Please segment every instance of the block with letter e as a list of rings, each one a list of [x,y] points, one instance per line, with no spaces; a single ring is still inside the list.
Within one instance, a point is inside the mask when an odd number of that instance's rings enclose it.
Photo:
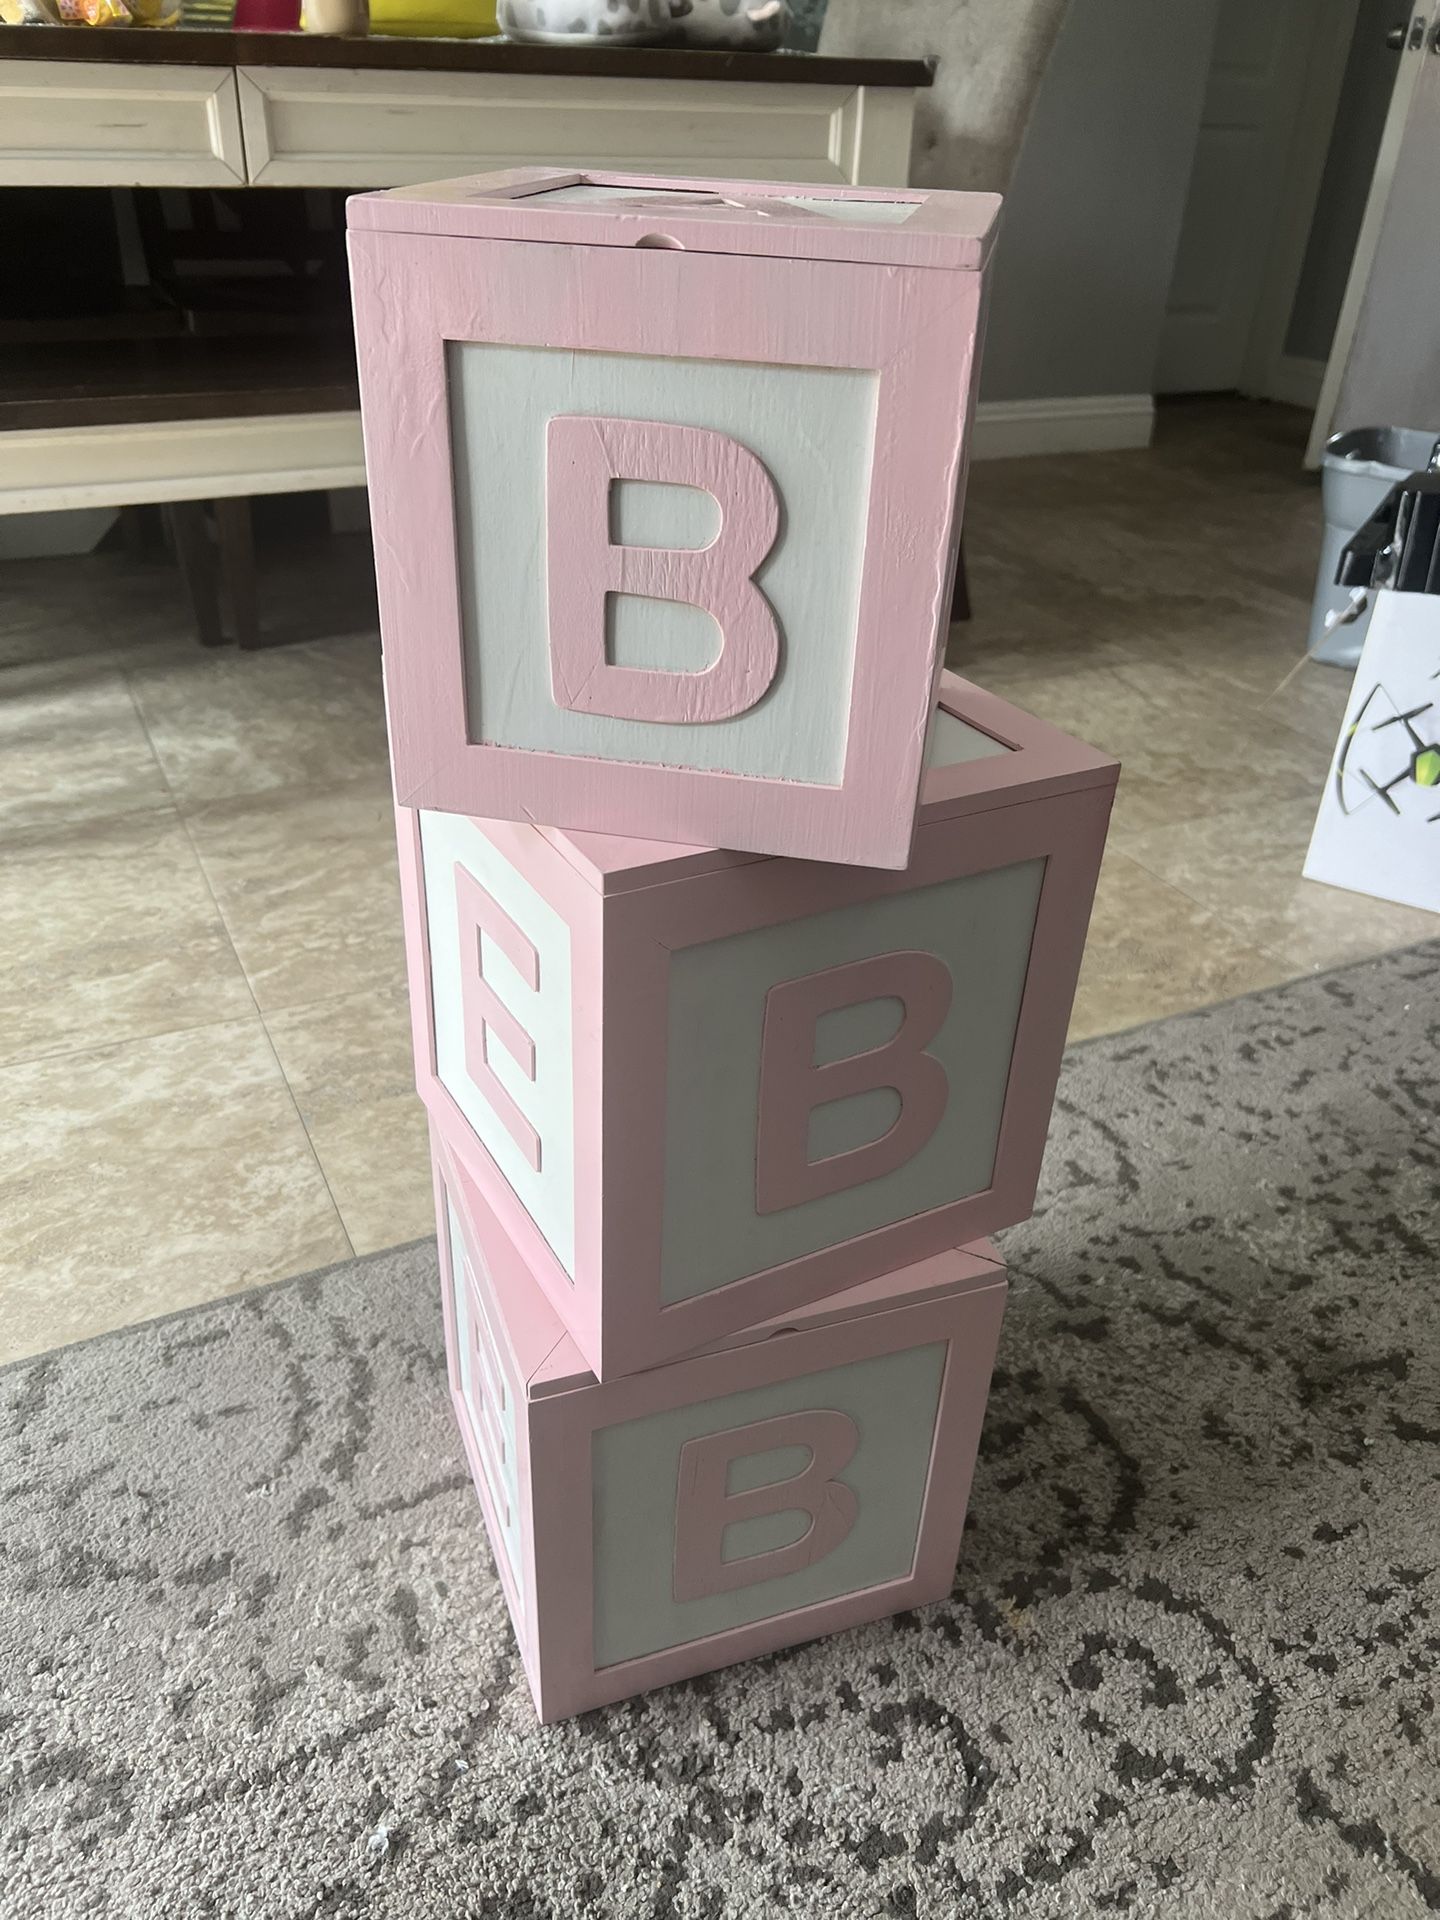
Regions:
[[[476,1185],[435,1134],[436,1195],[451,1394],[539,1718],[549,1721],[825,1633],[943,1598],[950,1591],[1005,1296],[1005,1272],[988,1243],[946,1252],[740,1334],[710,1350],[617,1381],[598,1382],[548,1306]]]
[[[930,732],[925,794],[911,864],[903,874],[398,810],[418,1084],[448,1149],[486,1199],[590,1369],[607,1383],[1024,1218],[1032,1203],[1117,771],[1106,757],[948,674]]]
[[[999,205],[994,195],[694,181],[527,169],[356,197],[349,204],[352,281],[396,799],[413,808],[893,869],[905,866],[915,825],[926,729],[949,610],[986,261]]]

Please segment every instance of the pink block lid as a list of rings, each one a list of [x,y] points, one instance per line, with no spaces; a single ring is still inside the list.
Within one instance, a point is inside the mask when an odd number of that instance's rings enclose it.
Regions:
[[[846,187],[828,184],[734,181],[530,167],[358,195],[347,202],[349,228],[582,245],[667,247],[689,251],[817,259],[974,271],[984,264],[996,233],[1001,198],[996,194]]]
[[[482,1259],[505,1325],[496,1334],[505,1339],[530,1399],[596,1386],[595,1378],[473,1180],[432,1125],[431,1144],[473,1250]],[[880,1312],[940,1295],[960,1295],[1003,1284],[1006,1270],[992,1242],[983,1239],[900,1268],[825,1299],[761,1322],[703,1350],[713,1352],[755,1343],[787,1332]]]
[[[943,764],[933,750],[923,783],[919,819],[921,825],[1057,793],[1117,784],[1119,768],[1115,760],[947,670],[941,676],[936,716],[949,715],[967,730],[996,742],[996,753]],[[539,831],[596,890],[609,896],[771,857],[710,847],[695,847],[623,836],[540,827]]]

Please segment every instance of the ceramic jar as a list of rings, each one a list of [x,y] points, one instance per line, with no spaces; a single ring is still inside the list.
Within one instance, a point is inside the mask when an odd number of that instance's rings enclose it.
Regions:
[[[631,45],[657,41],[667,37],[672,27],[670,0],[499,0],[498,21],[502,32],[513,40],[563,45],[570,44]]]

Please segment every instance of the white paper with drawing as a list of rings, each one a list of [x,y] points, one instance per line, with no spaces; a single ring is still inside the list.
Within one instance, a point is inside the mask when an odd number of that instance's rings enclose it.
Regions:
[[[1378,590],[1376,604],[1319,810],[1304,870],[1307,878],[1440,913],[1440,595]]]

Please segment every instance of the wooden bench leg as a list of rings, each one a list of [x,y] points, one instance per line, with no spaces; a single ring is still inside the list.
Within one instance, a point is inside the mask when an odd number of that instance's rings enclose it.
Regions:
[[[217,499],[215,506],[221,579],[236,639],[241,650],[255,650],[261,645],[258,619],[253,538],[250,501],[243,497]]]
[[[150,518],[154,509],[143,505],[126,505],[119,508],[119,523],[122,542],[126,553],[132,559],[143,559],[150,545]]]
[[[203,505],[200,501],[185,500],[166,504],[163,512],[191,604],[198,639],[203,646],[214,647],[225,644],[226,638],[222,625],[217,590],[214,558]]]

